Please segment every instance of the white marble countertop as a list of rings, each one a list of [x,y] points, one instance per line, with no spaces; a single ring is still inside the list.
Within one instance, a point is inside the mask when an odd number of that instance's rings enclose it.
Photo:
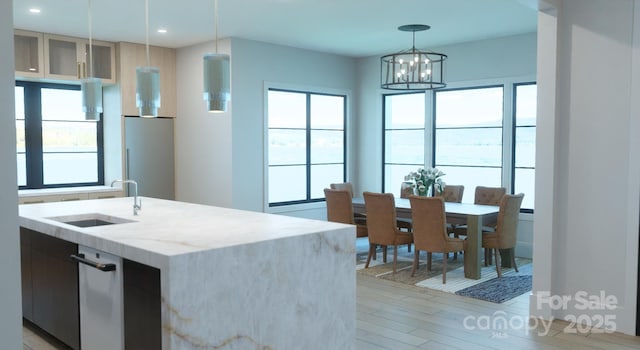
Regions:
[[[239,245],[340,229],[344,229],[348,225],[269,214],[142,197],[142,209],[137,216],[133,216],[133,197],[19,205],[20,226],[136,261],[160,268],[166,265],[167,259],[173,256],[193,253]],[[83,228],[63,223],[50,218],[85,215],[94,213],[130,221],[130,222]]]

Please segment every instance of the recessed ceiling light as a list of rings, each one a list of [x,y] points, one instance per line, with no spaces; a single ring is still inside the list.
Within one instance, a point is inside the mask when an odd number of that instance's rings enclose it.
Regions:
[[[37,14],[41,12],[41,10],[37,8],[30,8],[29,11],[31,13]]]
[[[167,33],[167,29],[158,29],[157,32],[163,34]]]

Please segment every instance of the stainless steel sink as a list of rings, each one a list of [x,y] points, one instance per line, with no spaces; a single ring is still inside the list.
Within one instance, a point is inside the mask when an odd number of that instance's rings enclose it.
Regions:
[[[84,228],[109,225],[126,223],[135,222],[135,221],[112,216],[98,213],[88,213],[84,214],[54,217],[49,217],[48,219],[75,226]]]
[[[67,224],[80,227],[88,227],[99,226],[110,225],[115,224],[115,222],[103,221],[105,220],[97,219],[84,219],[86,220],[70,221],[64,222]]]

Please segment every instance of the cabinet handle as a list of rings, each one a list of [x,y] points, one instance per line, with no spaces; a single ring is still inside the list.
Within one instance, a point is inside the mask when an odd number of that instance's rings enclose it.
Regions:
[[[81,76],[81,71],[80,62],[77,62],[77,78],[79,79],[83,78]]]
[[[84,254],[79,254],[77,255],[73,254],[69,256],[71,259],[83,264],[93,267],[99,270],[107,272],[108,271],[115,271],[116,269],[116,265],[112,263],[106,264],[99,263],[88,259],[86,259]]]

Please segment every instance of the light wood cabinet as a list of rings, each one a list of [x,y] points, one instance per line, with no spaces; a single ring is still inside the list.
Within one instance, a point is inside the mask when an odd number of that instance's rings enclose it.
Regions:
[[[139,112],[136,106],[136,68],[142,66],[147,66],[146,53],[146,49],[145,45],[122,42],[118,44],[118,80],[120,84],[122,115],[129,116],[138,116]],[[176,117],[177,112],[176,93],[176,49],[149,46],[150,65],[159,68],[160,72],[160,84],[161,106],[158,112],[158,116],[167,117]]]
[[[85,39],[47,34],[44,34],[44,64],[45,72],[44,77],[48,79],[61,80],[78,80],[90,75],[91,71],[91,66],[89,40]],[[115,65],[115,45],[108,42],[93,40],[92,45],[93,76],[101,78],[104,84],[112,84],[116,82]]]
[[[32,32],[21,30],[14,30],[14,48],[15,70],[15,74],[17,78],[44,78],[44,69],[43,64],[44,58],[43,37],[43,33]]]
[[[19,195],[19,204],[32,204],[50,202],[56,202],[69,201],[93,199],[100,199],[120,197],[124,195],[123,191],[106,190],[106,191],[75,192],[51,194],[33,195]]]

